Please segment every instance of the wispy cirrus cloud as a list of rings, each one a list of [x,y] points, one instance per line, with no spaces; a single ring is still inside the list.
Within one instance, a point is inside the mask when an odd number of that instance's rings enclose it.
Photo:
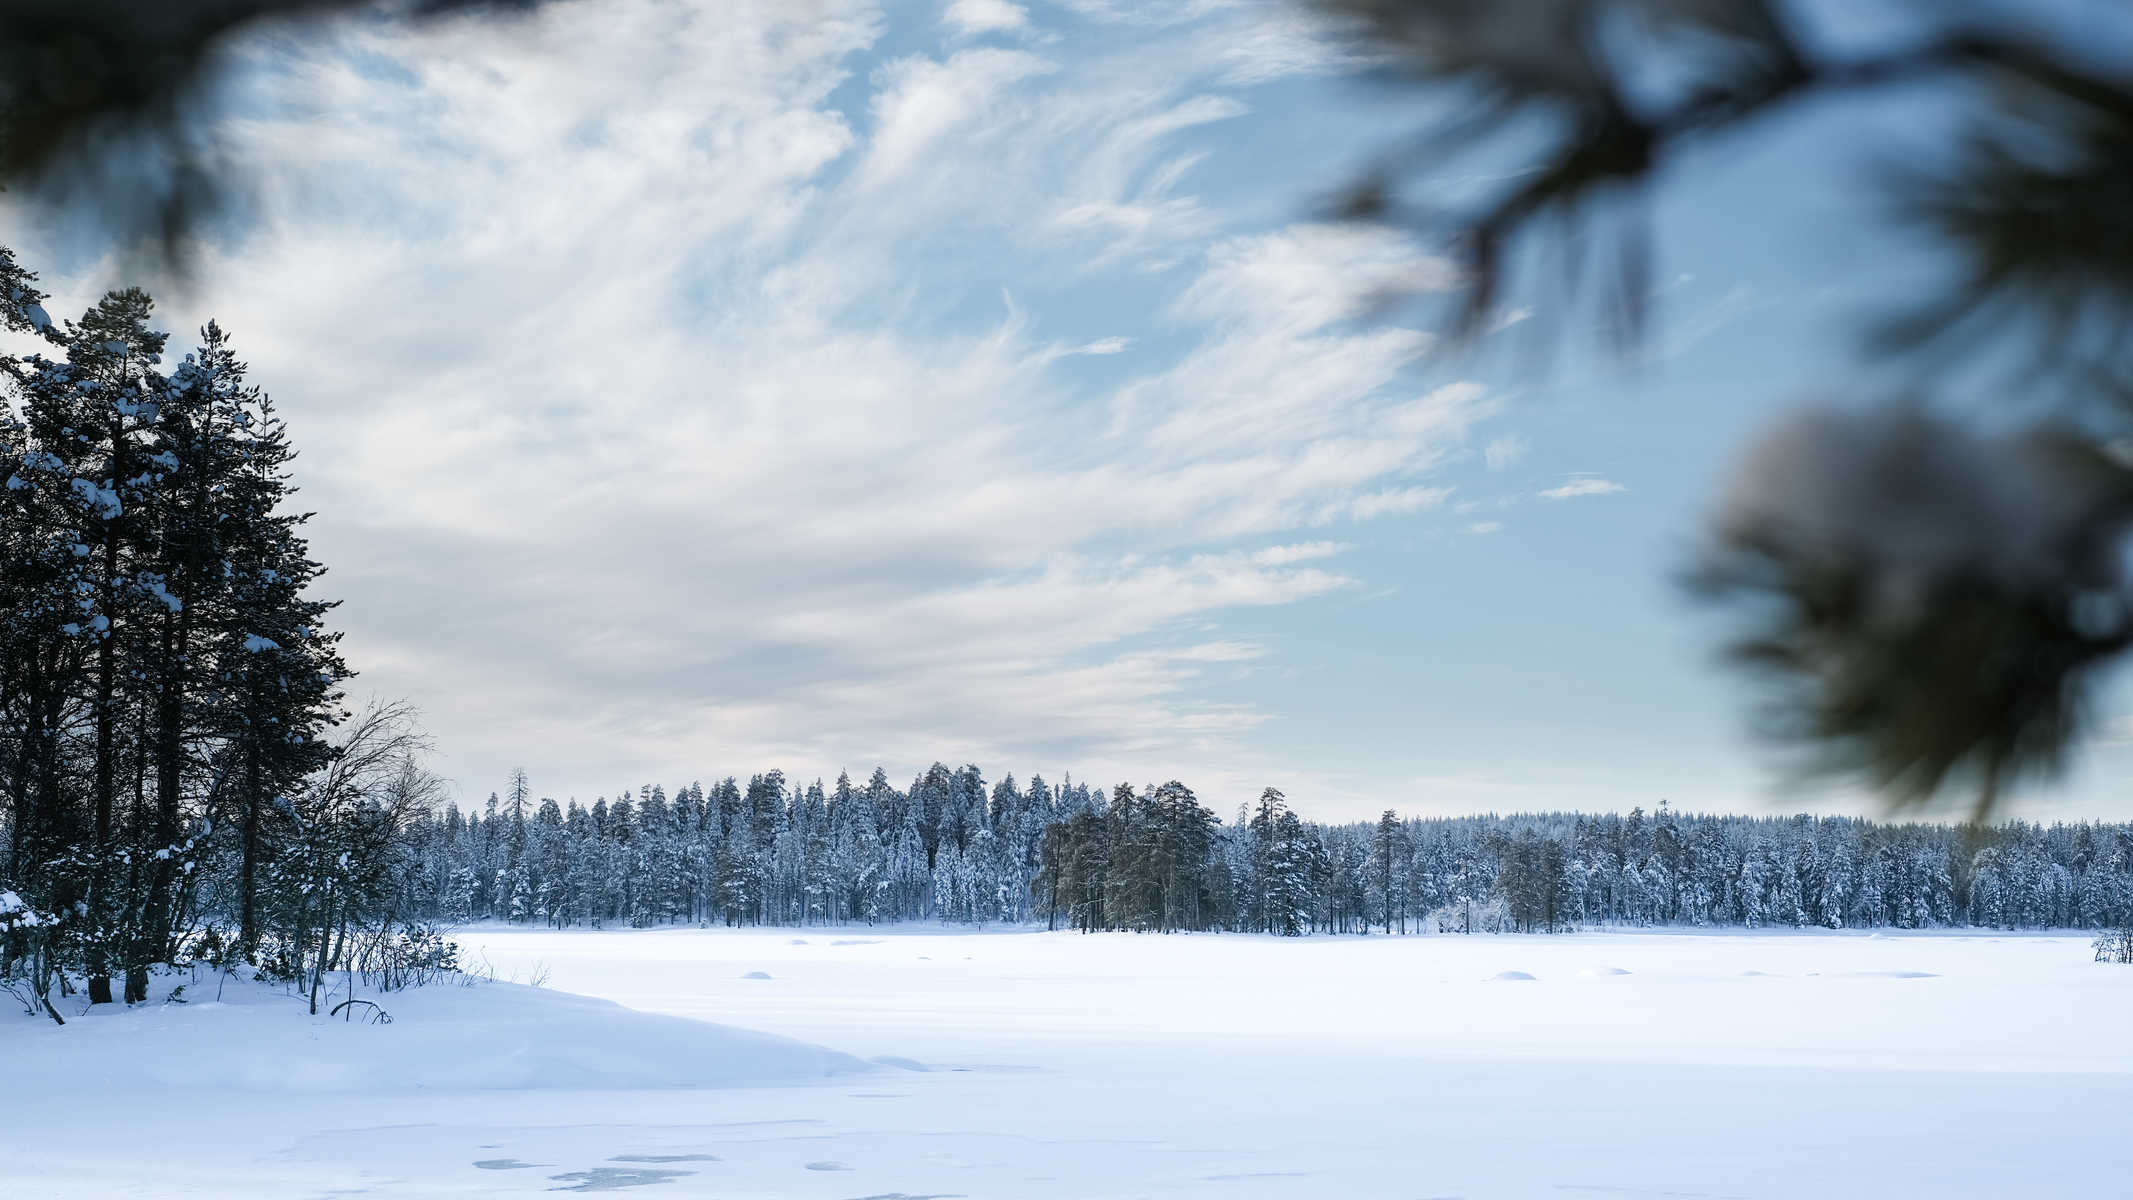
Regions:
[[[1280,652],[1221,632],[1224,614],[1314,602],[1356,587],[1346,528],[1434,511],[1450,493],[1436,474],[1496,404],[1477,384],[1420,382],[1425,331],[1356,321],[1377,283],[1449,281],[1448,267],[1402,236],[1333,224],[1243,225],[1194,187],[1207,133],[1252,111],[1223,38],[1286,70],[1315,70],[1304,42],[1253,43],[1262,8],[1178,9],[1150,35],[1084,54],[1018,5],[962,1],[942,9],[941,46],[880,57],[888,16],[864,0],[679,7],[648,0],[550,6],[506,31],[467,21],[416,33],[352,24],[320,46],[276,46],[231,144],[260,185],[253,225],[203,258],[180,328],[213,311],[294,421],[315,538],[366,684],[422,703],[453,775],[476,794],[523,761],[558,795],[778,765],[799,774],[966,759],[1000,769],[1187,775],[1214,795],[1255,790],[1249,731],[1280,715],[1262,700],[1211,693],[1207,674]],[[1074,305],[1046,293],[1061,278],[1143,297],[1133,336],[1083,328]],[[55,280],[77,303],[106,281],[92,264]],[[0,229],[34,254],[36,231]]]
[[[958,34],[969,36],[991,33],[1017,33],[1030,29],[1031,23],[1027,8],[1008,0],[950,0],[942,14],[942,22]]]
[[[1595,475],[1576,475],[1563,484],[1553,488],[1543,490],[1538,494],[1544,499],[1561,500],[1622,493],[1628,490],[1626,486],[1612,480]]]

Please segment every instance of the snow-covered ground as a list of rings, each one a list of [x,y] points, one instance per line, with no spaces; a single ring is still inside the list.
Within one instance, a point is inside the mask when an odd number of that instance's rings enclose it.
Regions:
[[[2092,963],[2085,938],[1597,932],[1559,937],[1302,939],[870,930],[551,932],[481,927],[460,940],[505,977],[547,973],[547,992],[490,986],[392,997],[393,1026],[314,1025],[287,999],[97,1015],[66,1028],[0,1015],[0,1069],[11,1103],[0,1123],[0,1195],[499,1195],[638,1187],[649,1197],[1511,1196],[1976,1197],[2127,1195],[2118,1146],[2133,1105],[2133,969]],[[725,1022],[841,1052],[667,1020],[647,1013]],[[634,1012],[557,993],[617,1000]]]
[[[745,1029],[631,1010],[606,1000],[503,982],[425,987],[390,994],[358,989],[358,1005],[337,1018],[331,1012],[345,991],[326,997],[327,1015],[313,1019],[304,998],[280,987],[218,982],[211,976],[185,984],[180,1001],[160,986],[147,1007],[83,1011],[79,1001],[60,1007],[78,1013],[65,1029],[39,1019],[0,1035],[11,1075],[56,1080],[78,1075],[114,1092],[193,1087],[316,1094],[419,1090],[617,1089],[785,1084],[867,1073],[872,1065],[833,1050]],[[390,1023],[372,1025],[380,1008]]]

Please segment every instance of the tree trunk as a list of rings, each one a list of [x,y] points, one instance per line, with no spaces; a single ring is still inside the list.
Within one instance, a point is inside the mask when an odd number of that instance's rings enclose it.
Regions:
[[[108,919],[115,782],[115,703],[116,657],[115,624],[106,624],[99,649],[94,721],[93,833],[98,857],[91,878],[91,921],[95,931],[87,951],[88,993],[91,1005],[113,1002],[110,973]],[[112,607],[113,591],[109,582],[118,572],[116,530],[107,530],[105,564],[107,581],[105,589],[107,622]]]
[[[165,619],[162,651],[166,669],[161,696],[157,698],[155,739],[157,799],[150,842],[149,883],[128,972],[127,995],[129,1003],[146,1000],[146,970],[151,963],[168,960],[172,932],[173,894],[177,869],[185,678],[182,662],[187,640],[188,609]]]
[[[258,937],[256,909],[258,859],[260,851],[260,834],[262,774],[258,747],[254,738],[246,745],[243,793],[240,803],[245,813],[240,868],[240,918],[239,949],[245,961],[256,964]]]

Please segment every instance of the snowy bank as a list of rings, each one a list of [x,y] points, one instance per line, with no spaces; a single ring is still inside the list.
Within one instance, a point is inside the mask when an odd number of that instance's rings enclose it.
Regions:
[[[788,1038],[678,1017],[640,1012],[606,1000],[502,982],[428,986],[384,995],[364,994],[390,1011],[389,1025],[310,1015],[303,1000],[274,987],[229,980],[218,999],[211,976],[184,988],[190,1003],[152,1003],[129,1010],[107,1005],[82,1013],[79,1000],[61,1002],[67,1025],[0,1012],[0,1061],[16,1090],[176,1086],[318,1093],[416,1090],[713,1088],[796,1084],[876,1069],[854,1057]]]

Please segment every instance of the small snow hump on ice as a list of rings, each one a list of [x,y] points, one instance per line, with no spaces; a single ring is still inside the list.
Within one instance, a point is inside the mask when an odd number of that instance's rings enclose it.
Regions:
[[[1594,966],[1580,969],[1578,973],[1581,977],[1591,978],[1630,975],[1629,971],[1618,967],[1608,966]]]
[[[1537,977],[1527,972],[1512,970],[1506,970],[1498,973],[1491,977],[1491,981],[1534,981]]]
[[[760,970],[748,972],[740,977],[745,980],[769,980],[773,978],[769,973]]]

